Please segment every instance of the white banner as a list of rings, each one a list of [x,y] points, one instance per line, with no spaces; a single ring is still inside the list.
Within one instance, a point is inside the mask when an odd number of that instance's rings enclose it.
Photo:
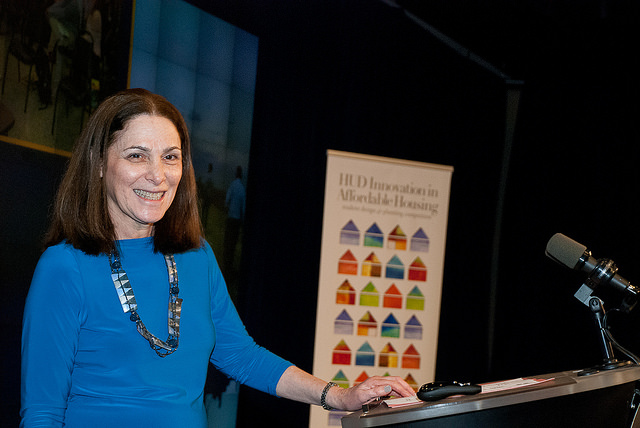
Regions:
[[[416,389],[422,384],[434,380],[450,187],[453,167],[335,151],[328,151],[314,357],[314,375],[348,388],[374,375],[402,376]],[[346,412],[325,410],[318,406],[311,406],[310,427],[341,426],[340,419]]]

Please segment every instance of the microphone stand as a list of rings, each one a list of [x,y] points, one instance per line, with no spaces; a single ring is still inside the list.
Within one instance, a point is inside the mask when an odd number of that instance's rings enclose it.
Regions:
[[[597,373],[601,371],[610,370],[625,366],[630,365],[631,361],[619,361],[614,357],[613,348],[611,341],[607,335],[604,321],[605,311],[602,300],[596,296],[592,296],[588,301],[588,305],[592,312],[599,334],[601,349],[601,354],[604,361],[600,365],[583,370],[578,373],[578,376],[584,376]]]

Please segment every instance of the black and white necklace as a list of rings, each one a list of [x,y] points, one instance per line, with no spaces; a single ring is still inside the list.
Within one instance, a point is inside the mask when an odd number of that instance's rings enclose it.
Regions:
[[[177,269],[173,254],[164,255],[165,262],[167,267],[169,282],[168,325],[168,337],[166,341],[161,340],[148,331],[137,312],[137,305],[133,290],[128,277],[121,263],[117,249],[108,258],[109,259],[111,270],[111,276],[124,312],[126,313],[130,312],[130,320],[136,323],[138,332],[148,341],[152,349],[161,357],[166,357],[177,350],[179,343],[179,330],[182,299],[178,297],[179,291]]]

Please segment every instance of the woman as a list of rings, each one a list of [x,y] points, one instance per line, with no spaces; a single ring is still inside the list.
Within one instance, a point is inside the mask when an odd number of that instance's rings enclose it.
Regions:
[[[400,377],[373,377],[350,389],[337,388],[305,372],[256,344],[246,331],[230,299],[214,254],[202,236],[188,132],[181,114],[164,98],[139,88],[118,93],[104,101],[93,114],[78,141],[56,199],[52,222],[46,241],[48,247],[37,264],[24,312],[22,363],[22,426],[112,427],[116,426],[207,427],[202,391],[209,361],[230,377],[267,393],[329,408],[355,410],[371,399],[392,393],[405,397],[415,393]]]

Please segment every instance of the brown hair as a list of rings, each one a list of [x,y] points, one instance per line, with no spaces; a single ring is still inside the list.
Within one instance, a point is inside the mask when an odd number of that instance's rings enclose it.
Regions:
[[[116,237],[114,226],[108,213],[106,193],[100,173],[108,149],[130,120],[142,114],[154,115],[166,118],[174,124],[181,139],[182,159],[182,176],[173,202],[161,220],[155,223],[154,232],[155,250],[164,253],[179,253],[202,246],[202,229],[199,216],[196,183],[192,164],[190,138],[184,119],[176,107],[163,97],[143,89],[127,89],[107,98],[94,112],[77,140],[69,165],[57,193],[51,223],[45,241],[46,247],[65,241],[88,254],[109,253],[114,250]]]

